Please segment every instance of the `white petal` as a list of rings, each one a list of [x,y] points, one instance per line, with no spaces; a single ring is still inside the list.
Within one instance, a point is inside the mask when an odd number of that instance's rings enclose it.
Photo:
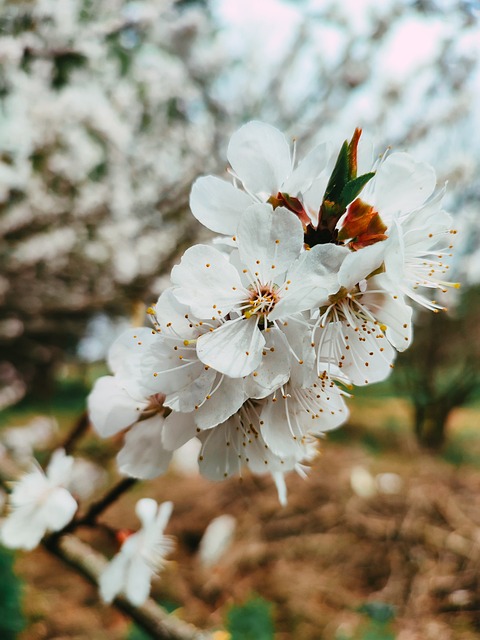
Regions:
[[[338,283],[338,270],[345,257],[349,255],[348,249],[331,244],[317,245],[310,250],[302,253],[287,274],[282,297],[268,317],[271,320],[287,317],[298,312],[315,308],[325,303],[329,295],[338,291],[340,287]]]
[[[162,533],[166,527],[172,513],[173,509],[173,504],[171,501],[167,501],[159,505],[158,512],[155,523],[155,528],[158,535]]]
[[[283,459],[273,453],[266,444],[261,434],[258,411],[252,403],[247,402],[234,416],[218,427],[201,432],[198,437],[202,444],[199,459],[199,467],[202,474],[211,480],[221,480],[229,476],[240,473],[243,466],[247,466],[255,473],[263,473],[290,470],[295,463],[295,458]]]
[[[229,378],[224,376],[222,382],[219,387],[210,398],[206,398],[199,408],[194,411],[194,419],[197,426],[201,429],[207,429],[215,426],[225,421],[241,407],[246,398],[244,387],[244,380],[236,378]]]
[[[237,235],[239,252],[241,260],[249,269],[252,276],[258,274],[258,280],[265,284],[271,281],[278,282],[278,276],[286,271],[301,252],[303,247],[303,227],[298,217],[287,209],[280,207],[274,210],[267,204],[257,204],[248,208],[242,216],[238,228]]]
[[[123,589],[125,584],[127,567],[129,558],[120,551],[109,563],[105,569],[101,574],[99,578],[99,589],[102,600],[107,603],[111,603],[114,599]]]
[[[312,328],[306,317],[302,314],[289,317],[287,325],[283,324],[281,328],[287,339],[292,354],[291,361],[291,366],[290,381],[294,387],[302,388],[311,386],[316,380],[317,376],[315,362],[316,364],[316,355],[315,346],[312,342]]]
[[[298,405],[304,410],[299,417],[303,420],[304,430],[318,435],[337,428],[347,420],[349,416],[349,411],[347,406],[339,389],[333,381],[327,377],[327,371],[323,371],[314,384],[309,389],[295,389],[292,393],[292,397],[296,400]]]
[[[263,333],[266,341],[262,353],[262,359],[256,370],[245,379],[245,388],[247,395],[251,398],[262,398],[270,394],[288,381],[290,373],[290,355],[289,346],[284,333],[275,327],[273,327]]]
[[[412,211],[422,205],[433,192],[436,184],[435,172],[431,166],[422,162],[416,162],[408,153],[393,153],[380,165],[374,179],[374,187],[375,191],[373,203],[378,210],[383,220],[388,226],[393,215],[397,213],[406,213]]]
[[[157,327],[160,331],[160,335],[165,335],[171,338],[181,336],[182,340],[195,338],[198,330],[195,326],[197,319],[191,315],[189,305],[182,304],[173,293],[173,288],[168,288],[160,296],[155,306],[155,318],[157,322]],[[151,344],[155,344],[159,334],[151,340]]]
[[[49,531],[58,531],[71,521],[78,507],[77,503],[71,494],[65,488],[57,488],[52,491],[43,505],[45,522]]]
[[[403,295],[399,294],[395,294],[388,291],[382,292],[385,282],[384,278],[385,274],[381,274],[370,279],[369,286],[374,292],[370,293],[368,289],[362,297],[362,303],[366,305],[371,311],[380,324],[386,326],[385,333],[387,338],[394,347],[399,351],[404,351],[410,344],[412,336],[412,308],[406,304]]]
[[[155,520],[157,514],[158,508],[158,504],[154,499],[148,498],[143,498],[138,500],[136,504],[135,511],[137,516],[141,522],[143,528],[145,528],[152,524]]]
[[[135,606],[142,606],[149,597],[151,586],[151,580],[154,574],[151,567],[145,563],[141,557],[133,557],[127,567],[126,582],[124,591],[125,595],[129,602]]]
[[[38,512],[36,505],[30,505],[27,507],[22,507],[12,512],[4,521],[0,530],[0,539],[2,544],[8,548],[18,548],[31,550],[39,544],[47,529],[43,514]]]
[[[294,457],[299,454],[299,449],[302,445],[302,439],[306,432],[303,426],[303,421],[298,419],[299,408],[295,400],[290,397],[282,397],[281,392],[267,399],[261,413],[261,434],[268,446],[275,455],[289,457]]]
[[[398,287],[404,279],[405,267],[405,249],[400,226],[396,220],[393,220],[389,238],[382,244],[386,244],[385,259],[385,268],[386,274],[390,281],[397,284]]]
[[[202,446],[199,457],[199,467],[201,474],[211,480],[222,480],[226,477],[240,473],[243,462],[237,441],[238,437],[235,431],[235,427],[231,428],[231,419],[222,425],[205,431],[198,437],[202,442]]]
[[[165,400],[165,405],[175,411],[182,412],[190,412],[202,404],[211,391],[218,373],[214,369],[206,368],[204,364],[200,362],[200,367],[190,368],[190,372],[197,372],[197,377],[184,387],[172,393],[168,394]]]
[[[199,558],[203,567],[210,568],[217,564],[225,553],[231,544],[236,527],[236,518],[228,514],[224,514],[213,519],[206,528],[199,545]]]
[[[234,171],[243,183],[248,191],[262,196],[266,200],[271,195],[277,195],[281,186],[292,170],[292,165],[289,146],[283,134],[272,126],[256,121],[250,121],[233,134],[228,147],[227,156]]]
[[[171,452],[164,449],[162,442],[163,418],[157,415],[137,423],[126,433],[124,445],[117,456],[117,462],[120,473],[142,479],[151,479],[166,472],[171,459]]]
[[[317,227],[318,223],[319,212],[329,179],[327,172],[313,182],[311,186],[303,195],[303,203],[305,208],[314,227]]]
[[[108,355],[108,365],[111,371],[117,375],[127,378],[131,377],[135,377],[142,354],[145,349],[153,339],[151,329],[144,327],[137,327],[126,330],[122,333],[110,347]]]
[[[274,481],[277,489],[278,497],[279,501],[282,506],[286,506],[288,501],[287,500],[287,490],[284,475],[284,473],[280,472],[273,472],[272,475]]]
[[[244,210],[252,204],[252,199],[249,195],[223,180],[212,176],[198,178],[192,188],[190,199],[190,205],[193,215],[205,226],[215,232],[231,236],[235,235],[240,217]]]
[[[97,380],[88,398],[88,408],[91,422],[100,436],[107,437],[117,433],[137,421],[141,414],[148,404],[147,400],[139,401],[131,397],[119,384],[117,379],[112,376],[105,376]]]
[[[342,373],[354,384],[360,386],[384,380],[389,376],[396,353],[379,326],[373,322],[357,320],[357,327],[338,322],[329,322],[324,329],[320,328],[316,331],[315,341],[321,350],[320,357],[321,362],[330,362],[341,369]]]
[[[377,269],[379,268],[384,260],[388,246],[385,240],[349,253],[341,265],[338,274],[338,278],[339,284],[347,289],[347,291],[351,291],[356,284],[360,282]]]
[[[200,359],[207,365],[233,378],[238,378],[248,375],[254,371],[261,361],[263,348],[265,340],[257,325],[257,319],[253,316],[249,319],[242,318],[237,321],[228,321],[217,329],[200,336],[197,342],[197,352]]]
[[[228,314],[236,304],[242,301],[245,297],[237,270],[230,264],[224,255],[212,247],[204,245],[195,245],[186,251],[180,263],[173,268],[171,275],[172,282],[177,285],[174,291],[175,297],[184,304],[189,305],[193,313],[200,318],[222,317]]]
[[[302,194],[310,188],[312,184],[320,175],[325,168],[329,155],[329,145],[326,143],[321,143],[311,150],[299,164],[288,179],[285,182],[282,187],[282,191],[287,193],[295,197]]]
[[[73,471],[74,457],[66,455],[64,449],[58,449],[53,452],[45,474],[52,485],[67,485],[70,480]]]
[[[155,342],[145,354],[142,365],[143,384],[150,394],[156,393],[173,394],[197,382],[197,386],[208,385],[211,374],[206,373],[204,366],[199,360],[196,353],[196,348],[194,344],[186,346],[180,337],[172,340],[167,336],[159,335]]]
[[[164,423],[162,436],[163,446],[167,449],[172,451],[180,447],[191,439],[197,435],[198,428],[194,422],[192,413],[186,414],[173,412],[165,419]]]

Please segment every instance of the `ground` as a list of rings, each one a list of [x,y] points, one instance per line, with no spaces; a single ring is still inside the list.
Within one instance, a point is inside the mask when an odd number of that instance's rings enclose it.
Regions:
[[[350,424],[322,442],[321,454],[313,464],[306,480],[292,473],[287,479],[289,498],[286,508],[279,505],[274,485],[268,476],[229,480],[219,484],[173,472],[157,480],[135,488],[102,516],[102,521],[116,528],[137,527],[132,505],[141,495],[174,502],[176,506],[167,532],[177,537],[177,547],[152,593],[158,601],[179,607],[175,614],[203,628],[222,628],[231,605],[239,605],[256,596],[272,603],[276,640],[471,640],[480,637],[480,501],[480,469],[473,464],[480,443],[471,433],[479,412],[475,408],[456,411],[449,426],[451,444],[443,458],[419,451],[408,429],[409,406],[401,400],[363,398],[354,402]],[[26,583],[24,603],[29,625],[20,640],[74,638],[78,640],[123,640],[129,636],[129,622],[124,615],[100,603],[95,587],[40,549],[17,557],[16,570]],[[233,543],[213,569],[202,569],[198,557],[198,545],[205,528],[213,518],[227,512],[238,520]],[[114,552],[109,540],[96,537],[96,547],[108,553]],[[397,474],[382,485],[383,473]],[[82,538],[94,541],[89,531],[82,531]]]

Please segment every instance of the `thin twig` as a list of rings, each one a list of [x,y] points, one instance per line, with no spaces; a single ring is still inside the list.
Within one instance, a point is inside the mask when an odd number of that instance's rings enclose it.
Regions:
[[[137,624],[154,638],[158,640],[211,640],[213,635],[209,632],[200,630],[168,613],[161,608],[150,598],[143,606],[134,606],[122,596],[118,596],[114,602],[115,606],[130,616]],[[72,567],[96,585],[98,585],[98,580],[107,563],[103,556],[95,551],[91,547],[72,535],[67,535],[59,538],[49,537],[43,543],[46,549]]]
[[[105,495],[105,496],[96,502],[92,503],[86,512],[82,517],[72,520],[65,528],[58,532],[57,537],[66,533],[69,533],[81,526],[93,526],[96,522],[97,517],[102,513],[124,493],[132,487],[138,481],[134,478],[127,477],[129,478],[124,478],[110,489]]]
[[[67,454],[71,453],[77,442],[83,435],[90,425],[89,417],[87,411],[83,411],[79,417],[74,424],[73,429],[69,433],[66,438],[62,446]]]

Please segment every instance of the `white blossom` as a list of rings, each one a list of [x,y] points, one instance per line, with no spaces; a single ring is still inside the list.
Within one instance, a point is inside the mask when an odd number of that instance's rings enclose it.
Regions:
[[[170,517],[173,507],[172,502],[166,502],[158,506],[154,499],[145,498],[138,501],[136,507],[136,513],[142,524],[141,529],[127,538],[119,551],[110,562],[99,578],[99,586],[102,599],[110,604],[118,594],[123,594],[129,602],[136,606],[141,606],[147,599],[150,592],[152,578],[161,571],[164,564],[164,558],[173,548],[173,542],[171,538],[164,535],[164,531]]]
[[[2,544],[11,548],[21,548],[30,550],[36,547],[47,532],[59,531],[70,522],[78,507],[77,503],[66,487],[71,479],[74,458],[65,455],[64,450],[60,449],[54,452],[45,474],[39,466],[33,464],[30,472],[14,483],[14,487],[9,499],[9,503],[11,511],[3,523],[0,530],[0,539]]]
[[[193,185],[190,200],[191,209],[196,218],[206,226],[214,231],[228,235],[235,235],[239,220],[243,212],[248,206],[257,202],[267,202],[273,198],[280,205],[284,199],[294,198],[298,200],[299,211],[305,223],[317,213],[325,189],[327,176],[324,171],[328,158],[328,145],[322,143],[314,148],[296,168],[295,159],[292,155],[286,138],[280,131],[270,125],[252,120],[234,133],[229,144],[227,154],[234,178],[240,183],[243,189],[213,176],[201,177]]]

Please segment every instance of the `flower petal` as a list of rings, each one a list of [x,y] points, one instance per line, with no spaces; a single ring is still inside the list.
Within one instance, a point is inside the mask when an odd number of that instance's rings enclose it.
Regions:
[[[193,185],[190,197],[190,205],[193,215],[205,226],[215,232],[231,236],[235,235],[240,217],[244,210],[252,204],[252,197],[225,181],[213,176],[205,176],[197,179]]]
[[[292,171],[292,164],[289,146],[285,137],[280,131],[270,125],[256,121],[251,121],[243,126],[232,135],[227,152],[228,159],[235,173],[243,183],[247,191],[260,195],[265,201],[271,195],[276,195],[283,183]]]
[[[299,453],[302,443],[303,436],[306,434],[302,419],[299,420],[299,408],[294,400],[286,394],[277,393],[267,398],[260,417],[261,431],[262,436],[268,446],[275,455],[289,457],[296,457]]]
[[[414,210],[421,206],[433,192],[436,184],[436,177],[434,169],[428,164],[416,161],[407,153],[400,152],[391,154],[379,167],[374,180],[374,199],[372,203],[378,210],[384,222],[389,226],[393,215],[397,213],[403,214]]]
[[[117,378],[113,376],[104,376],[97,380],[88,398],[88,409],[91,422],[94,427],[101,437],[107,437],[115,434],[137,421],[143,411],[148,405],[148,400],[137,400],[133,398],[121,387]]]
[[[337,292],[340,287],[338,283],[338,269],[343,261],[350,253],[347,249],[331,244],[317,245],[310,250],[303,252],[288,272],[281,299],[267,318],[273,320],[287,317],[293,314],[320,306],[328,300],[328,296]]]
[[[78,508],[78,504],[70,493],[62,487],[58,487],[52,491],[42,507],[47,528],[50,531],[58,531],[71,521]]]
[[[202,362],[220,372],[233,378],[240,378],[253,372],[259,364],[262,358],[262,349],[266,341],[257,325],[257,319],[253,316],[249,319],[241,318],[236,321],[228,321],[218,328],[199,337],[197,341],[197,353]]]
[[[229,476],[240,473],[244,461],[237,442],[238,437],[234,427],[233,417],[225,423],[219,426],[202,432],[198,437],[202,442],[202,447],[199,456],[199,468],[202,475],[211,480],[222,480]]]
[[[172,451],[180,447],[196,436],[198,432],[198,428],[195,424],[192,413],[181,413],[173,412],[165,419],[162,434],[162,442],[164,447],[168,450]]]
[[[282,186],[282,191],[287,193],[295,197],[302,194],[310,188],[315,181],[325,169],[329,156],[329,145],[326,143],[321,143],[312,149],[299,164],[287,179]]]
[[[126,574],[129,561],[128,557],[120,552],[119,551],[109,563],[105,569],[101,574],[99,578],[99,589],[102,600],[107,603],[111,603],[119,593],[123,590],[126,578]]]
[[[224,255],[212,247],[205,245],[195,245],[187,250],[182,258],[181,263],[173,268],[171,275],[172,282],[176,286],[173,291],[176,298],[182,303],[189,306],[193,313],[200,318],[222,317],[228,314],[236,304],[240,303],[245,297],[238,272],[228,261]]]
[[[288,381],[290,374],[290,352],[288,343],[284,333],[275,327],[273,327],[263,333],[266,341],[262,354],[262,359],[256,370],[245,379],[245,389],[249,398],[263,398],[272,393],[282,385]]]
[[[369,287],[362,297],[362,303],[368,307],[379,323],[385,327],[385,334],[390,343],[399,351],[402,352],[410,345],[412,337],[412,315],[413,311],[411,307],[405,303],[404,296],[400,294],[394,294],[384,289],[386,274],[382,273],[374,277],[369,280]],[[372,292],[368,291],[372,288]]]
[[[0,541],[5,547],[14,549],[17,548],[28,550],[32,550],[39,544],[47,529],[44,518],[44,513],[37,510],[35,504],[18,508],[12,512],[4,521],[0,530]]]
[[[157,415],[135,424],[125,436],[124,446],[117,455],[117,464],[120,472],[129,476],[142,479],[151,479],[166,472],[171,459],[172,453],[164,448],[162,442],[163,418]]]
[[[218,374],[214,369],[208,368],[200,362],[201,367],[198,371],[197,377],[184,387],[167,395],[164,404],[168,407],[175,411],[182,412],[188,412],[193,411],[203,403],[211,391]]]
[[[341,265],[338,272],[338,280],[340,285],[350,291],[360,282],[381,266],[384,260],[388,246],[385,240],[349,253]]]
[[[360,386],[385,380],[391,372],[396,353],[377,323],[358,319],[356,326],[340,322],[328,322],[325,328],[319,327],[315,334],[315,341],[318,346],[319,352],[318,357],[320,362],[328,363],[340,368],[342,373],[354,384]]]
[[[143,350],[148,347],[153,338],[151,329],[144,327],[129,328],[121,334],[112,345],[109,350],[108,357],[108,365],[110,370],[118,376],[128,378],[136,375]]]
[[[207,397],[194,413],[194,419],[197,426],[201,429],[207,429],[215,426],[225,421],[239,409],[247,398],[244,388],[244,381],[241,379],[224,376],[220,386],[216,390],[211,397]]]
[[[53,452],[46,471],[46,475],[50,483],[57,485],[67,485],[70,481],[73,469],[74,459],[72,456],[67,456],[64,449],[58,449]]]
[[[240,259],[248,268],[252,276],[255,275],[263,285],[273,280],[278,283],[278,276],[286,271],[294,260],[300,255],[303,247],[303,227],[298,217],[282,206],[274,210],[267,204],[256,204],[248,208],[242,216],[238,228],[237,234]]]
[[[127,567],[125,588],[124,589],[125,596],[129,602],[135,606],[140,606],[145,603],[149,596],[151,588],[151,580],[154,574],[151,568],[142,558],[137,556],[131,559]]]

